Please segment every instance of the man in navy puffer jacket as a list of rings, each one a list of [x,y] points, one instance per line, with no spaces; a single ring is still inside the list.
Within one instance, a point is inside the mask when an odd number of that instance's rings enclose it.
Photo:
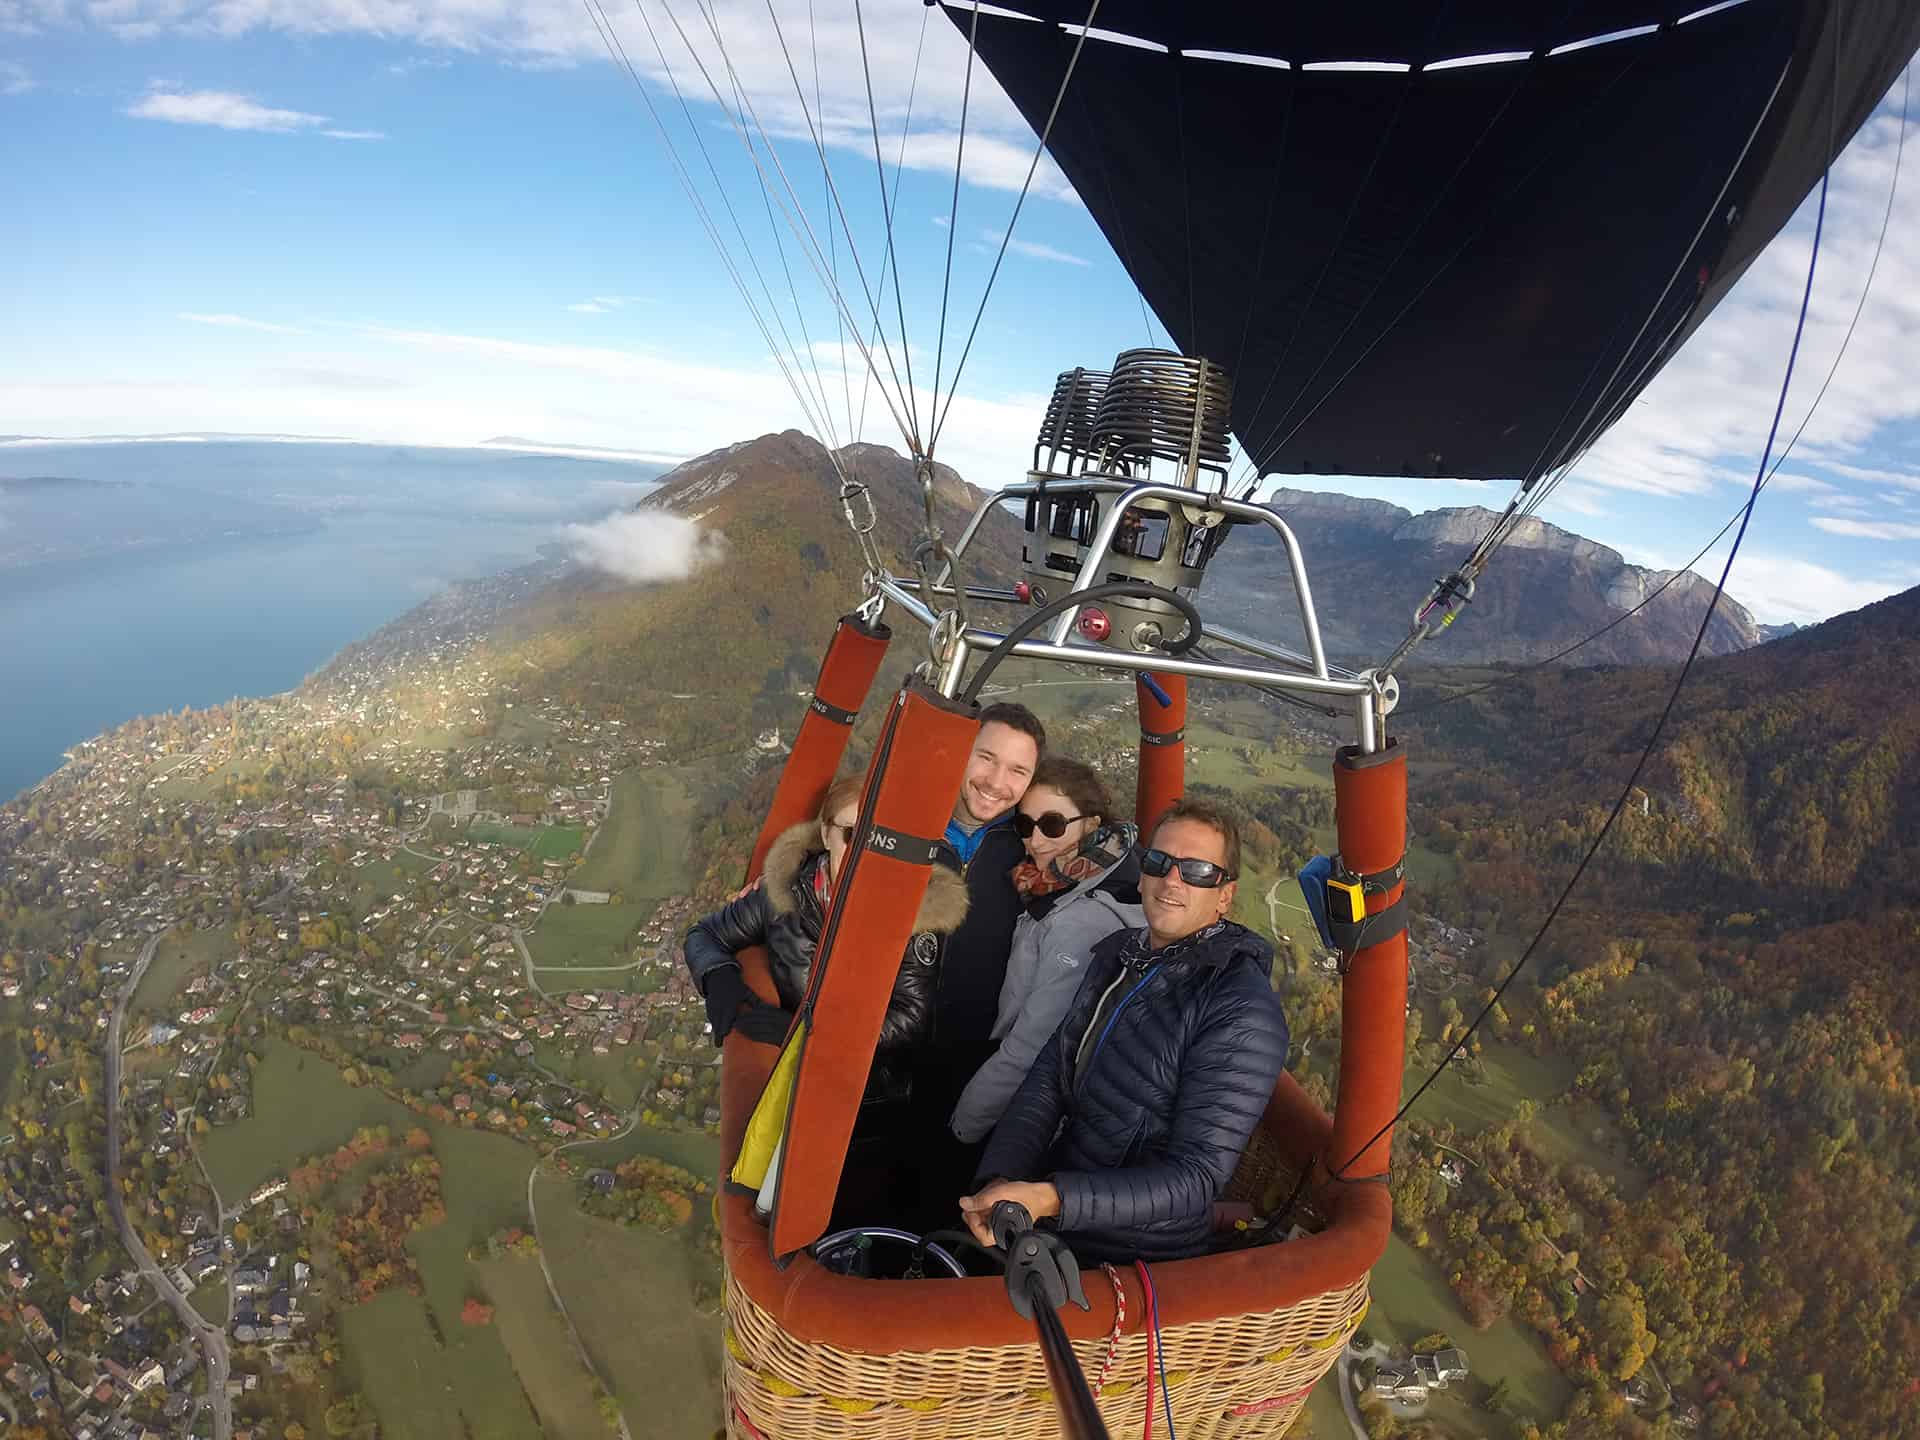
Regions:
[[[1113,936],[1096,948],[1075,1002],[992,1134],[971,1195],[960,1198],[963,1217],[977,1238],[991,1245],[988,1217],[997,1200],[1017,1200],[1037,1221],[1053,1223],[1081,1261],[1181,1258],[1206,1249],[1215,1202],[1223,1192],[1283,1070],[1289,1048],[1286,1021],[1269,979],[1273,950],[1266,940],[1224,917],[1232,905],[1241,844],[1231,817],[1201,801],[1180,801],[1163,816],[1142,856],[1140,890],[1148,927]]]

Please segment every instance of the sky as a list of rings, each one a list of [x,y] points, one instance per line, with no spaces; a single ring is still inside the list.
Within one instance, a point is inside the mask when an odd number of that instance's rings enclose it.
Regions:
[[[935,453],[981,486],[1020,480],[1055,372],[1164,339],[1109,245],[1014,110],[936,8],[891,0],[824,0],[756,0],[642,0],[604,12],[629,74],[580,0],[0,0],[0,190],[8,216],[0,276],[0,434],[64,437],[206,431],[325,435],[386,442],[469,444],[504,435],[677,459],[784,427],[902,446],[896,417],[924,435],[943,414]],[[1808,328],[1786,408],[1786,435],[1808,414],[1858,306],[1891,192],[1895,208],[1858,330],[1794,452],[1762,498],[1729,587],[1763,622],[1811,622],[1920,583],[1920,145],[1891,191],[1901,127],[1900,84],[1835,166]],[[1684,564],[1746,497],[1780,385],[1812,239],[1810,203],[1550,501],[1542,516],[1660,569]],[[1505,486],[1315,476],[1297,484],[1385,498],[1411,508],[1506,502]],[[976,335],[966,344],[992,266],[1011,233]],[[953,180],[962,106],[967,114],[962,183]],[[864,386],[863,345],[888,381]],[[1725,544],[1695,567],[1717,577]]]

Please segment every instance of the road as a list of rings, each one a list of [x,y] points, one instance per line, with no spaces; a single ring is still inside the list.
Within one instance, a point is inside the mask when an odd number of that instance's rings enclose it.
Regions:
[[[130,976],[117,997],[109,1025],[105,1064],[105,1084],[108,1101],[106,1188],[110,1210],[126,1250],[157,1293],[173,1309],[187,1331],[196,1338],[206,1359],[208,1378],[207,1398],[214,1417],[214,1440],[232,1440],[232,1407],[225,1388],[231,1368],[225,1332],[208,1324],[153,1259],[126,1214],[121,1191],[119,1170],[122,1115],[121,1088],[122,1037],[126,1015],[138,986],[165,934],[165,930],[152,936],[142,950]]]

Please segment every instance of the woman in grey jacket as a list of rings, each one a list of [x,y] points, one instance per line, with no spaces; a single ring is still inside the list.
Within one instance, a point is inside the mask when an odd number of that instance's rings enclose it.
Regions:
[[[968,1144],[983,1140],[992,1130],[1071,1005],[1093,948],[1109,935],[1145,924],[1139,898],[1134,826],[1111,820],[1112,802],[1103,780],[1089,765],[1051,754],[1042,759],[1014,818],[1029,857],[1011,875],[1024,907],[1016,926],[992,1036],[999,1046],[966,1085],[950,1121],[955,1137]]]

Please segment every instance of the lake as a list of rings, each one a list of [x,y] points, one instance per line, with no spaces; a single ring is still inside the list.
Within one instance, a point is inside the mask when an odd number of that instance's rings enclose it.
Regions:
[[[0,490],[0,552],[17,562],[0,569],[0,800],[33,785],[60,766],[65,749],[138,716],[294,688],[342,648],[417,605],[450,581],[500,572],[536,559],[539,546],[562,540],[564,524],[597,520],[646,494],[664,465],[505,452],[343,444],[228,442],[0,446],[0,478],[34,476],[119,484]],[[35,563],[22,563],[36,540],[46,553]],[[183,517],[170,529],[157,516]]]

